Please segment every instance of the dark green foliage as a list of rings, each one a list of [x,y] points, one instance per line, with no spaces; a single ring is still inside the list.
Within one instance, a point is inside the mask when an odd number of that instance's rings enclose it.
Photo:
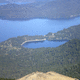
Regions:
[[[53,34],[50,32],[45,36],[51,36]]]
[[[64,74],[68,76],[79,78],[80,76],[80,36],[79,38],[80,34],[79,28],[80,30],[80,25],[76,26],[74,26],[67,29],[62,30],[64,31],[59,31],[59,32],[52,35],[56,35],[58,38],[59,36],[63,37],[63,41],[64,39],[65,36],[70,40],[66,43],[56,48],[43,48],[45,47],[41,48],[33,49],[25,48],[21,46],[22,42],[27,41],[25,40],[29,40],[42,39],[47,38],[53,34],[51,33],[47,34],[47,37],[41,36],[29,36],[27,35],[23,36],[19,36],[16,38],[11,38],[6,41],[5,41],[1,43],[0,44],[0,77],[7,78],[14,78],[16,79],[24,76],[30,73],[38,71],[43,72],[54,71],[59,73]],[[77,38],[78,39],[73,39],[73,38]],[[64,33],[65,35],[64,37]]]
[[[65,67],[63,71],[62,70],[62,74],[72,77],[80,79],[80,63],[78,64],[74,64],[73,66],[69,67]]]
[[[69,76],[75,77],[79,78],[79,76],[77,76],[73,75],[73,72],[72,74],[69,72],[68,72],[69,70],[67,69],[69,69],[75,65],[75,64],[79,64],[80,60],[80,40],[74,39],[72,40],[71,40],[64,44],[56,48],[45,48],[31,49],[20,47],[22,48],[18,50],[16,49],[15,49],[8,51],[8,55],[7,55],[3,53],[4,54],[0,56],[0,77],[9,78],[16,78],[14,79],[22,77],[30,73],[38,71],[46,72],[49,71],[53,71],[67,75],[67,74],[68,73],[69,73],[72,75],[68,75]],[[77,69],[77,68],[75,69],[74,67],[72,70],[76,69],[74,70],[76,71]],[[77,74],[80,75],[80,73]],[[66,70],[67,72],[66,74]]]
[[[53,35],[56,37],[49,37],[49,35],[47,39],[50,40],[67,40],[76,39],[80,39],[80,25],[76,25],[78,26],[72,26],[66,29],[61,30],[63,31],[59,31]],[[50,34],[50,33],[49,32],[49,34]],[[47,35],[46,34],[46,36],[47,36]]]
[[[10,4],[0,6],[0,17],[1,19],[16,20],[27,20],[35,18],[40,18],[55,19],[68,19],[80,16],[80,0],[68,0],[70,1],[66,0],[58,0],[54,1],[55,0],[48,2],[44,3],[46,2],[43,3],[43,2],[27,4],[28,5],[24,4],[25,5]]]
[[[21,45],[24,41],[29,40],[42,39],[46,38],[45,37],[41,35],[39,37],[38,35],[32,36],[24,35],[26,36],[18,36],[16,39],[16,37],[8,39],[8,40],[1,43],[0,44],[3,45],[8,46],[12,45],[14,47],[21,47]]]
[[[14,79],[10,79],[4,78],[0,78],[0,80],[16,80]]]

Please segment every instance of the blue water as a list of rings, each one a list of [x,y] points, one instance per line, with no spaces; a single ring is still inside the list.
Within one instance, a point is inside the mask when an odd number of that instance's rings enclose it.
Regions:
[[[49,41],[45,40],[47,41],[37,42],[29,42],[24,44],[23,47],[28,48],[34,48],[32,49],[44,47],[46,48],[47,47],[54,47],[54,48],[59,46],[67,42],[68,41]]]
[[[56,20],[42,19],[34,19],[27,21],[12,21],[4,20],[0,20],[0,42],[4,41],[10,38],[19,36],[28,35],[45,35],[50,32],[56,33],[56,32],[65,29],[63,28],[67,28],[71,26],[80,24],[80,17],[76,17],[78,18],[67,20]]]

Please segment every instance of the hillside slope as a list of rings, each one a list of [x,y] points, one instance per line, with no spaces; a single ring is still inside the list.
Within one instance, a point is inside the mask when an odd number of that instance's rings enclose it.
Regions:
[[[17,79],[33,72],[39,71],[42,72],[54,71],[60,73],[73,77],[78,78],[79,80],[80,76],[80,72],[77,70],[80,69],[80,66],[76,64],[79,64],[80,62],[80,40],[74,39],[75,40],[71,40],[64,44],[56,48],[46,48],[30,49],[22,47],[13,47],[9,46],[7,47],[3,45],[0,46],[0,77],[7,78],[13,78]],[[77,75],[73,74],[74,69],[75,69],[75,73],[77,73]],[[76,65],[78,66],[78,69],[73,67]],[[73,68],[70,73],[70,71],[69,71],[72,66]],[[69,73],[71,75],[68,75],[68,71]],[[66,72],[67,69],[67,74]]]
[[[56,33],[48,33],[46,36],[48,40],[67,40],[76,39],[80,39],[80,25],[74,25],[76,26],[72,26],[66,29],[64,29],[60,31],[59,31]]]
[[[27,20],[37,18],[43,18],[47,19],[45,18],[50,19],[67,19],[76,17],[80,16],[80,0],[75,0],[77,1],[73,0],[57,0],[53,1],[50,1],[46,3],[44,2],[37,2],[29,4],[20,5],[14,4],[9,4],[0,6],[0,17],[1,19],[16,20]]]

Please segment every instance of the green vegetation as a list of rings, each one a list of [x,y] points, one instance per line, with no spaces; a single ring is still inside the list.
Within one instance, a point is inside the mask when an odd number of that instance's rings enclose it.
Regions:
[[[73,66],[69,67],[65,67],[63,71],[62,70],[62,74],[72,77],[74,76],[74,79],[76,76],[79,80],[80,78],[80,63],[78,64],[74,64]]]
[[[50,19],[68,19],[80,16],[80,0],[54,0],[56,1],[44,2],[46,1],[42,2],[37,2],[29,4],[20,5],[14,4],[9,4],[0,6],[0,17],[1,19],[16,20],[26,20],[38,18],[43,18],[47,19],[45,18]]]
[[[48,40],[67,40],[76,39],[80,39],[80,25],[75,25],[77,26],[72,26],[66,29],[61,30],[63,31],[59,31],[56,33],[48,33],[46,36]]]
[[[4,78],[0,78],[0,80],[16,80],[14,79],[10,79]]]
[[[40,39],[44,39],[45,37],[41,35],[39,37],[38,35],[32,36],[24,35],[26,36],[18,36],[17,38],[15,37],[16,38],[11,38],[1,43],[0,45],[7,48],[8,47],[17,47],[17,48],[21,47],[21,45],[24,41],[31,40]]]
[[[40,39],[44,39],[44,36],[29,36],[27,35],[23,36],[19,36],[16,38],[11,38],[6,41],[5,41],[1,43],[0,44],[0,77],[5,78],[12,78],[17,79],[26,75],[30,73],[38,71],[43,72],[53,71],[69,76],[74,77],[79,79],[80,77],[80,36],[79,38],[80,34],[79,28],[80,30],[80,25],[76,26],[74,26],[67,29],[65,29],[62,31],[57,32],[62,34],[62,35],[60,35],[61,36],[63,37],[63,33],[64,35],[65,34],[64,38],[66,35],[70,40],[66,43],[58,47],[54,48],[49,48],[51,47],[46,48],[42,47],[44,48],[31,49],[22,47],[21,44],[23,42],[26,40]],[[48,38],[54,39],[52,37],[55,35],[59,37],[59,35],[58,35],[56,34],[58,33],[52,34],[54,33],[50,33],[45,36],[45,38],[49,39]],[[71,35],[69,38],[70,33]],[[76,39],[73,39],[74,38]]]
[[[70,68],[74,66],[74,65],[78,65],[80,61],[80,40],[74,39],[72,40],[71,40],[64,44],[56,48],[46,48],[30,49],[21,47],[21,49],[17,50],[18,49],[13,49],[9,51],[9,50],[2,49],[1,48],[0,53],[3,52],[3,54],[0,54],[0,77],[11,78],[16,78],[14,79],[22,77],[30,73],[38,71],[46,72],[49,71],[56,71],[56,72],[64,74],[70,76],[78,78],[80,77],[80,73],[78,72],[77,71],[79,71],[74,68]],[[78,74],[78,76],[71,74],[70,71],[66,72],[65,68],[70,69],[73,71],[74,70],[76,70],[77,74]],[[69,73],[70,73],[70,75],[66,74]],[[63,70],[64,72],[64,73],[62,72]],[[80,65],[79,68],[80,70]]]

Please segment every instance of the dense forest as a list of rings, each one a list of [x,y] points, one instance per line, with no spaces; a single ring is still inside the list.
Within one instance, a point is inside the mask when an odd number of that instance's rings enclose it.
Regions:
[[[16,80],[14,79],[10,79],[4,78],[0,78],[0,80]]]
[[[20,50],[14,49],[11,50],[7,52],[7,55],[6,52],[8,50],[4,49],[3,52],[4,50],[3,54],[5,55],[0,55],[0,77],[11,78],[19,78],[33,72],[39,71],[42,72],[40,71],[44,72],[53,71],[67,75],[73,77],[80,78],[80,72],[77,70],[80,70],[80,64],[79,66],[80,58],[80,40],[74,39],[72,40],[71,40],[64,44],[56,48],[41,48],[35,49],[21,48]],[[2,51],[3,50],[0,50],[0,54]],[[74,72],[74,73],[71,72],[75,71]]]
[[[3,78],[13,78],[17,79],[26,75],[30,73],[38,71],[43,72],[53,71],[69,76],[80,79],[80,40],[78,36],[80,36],[80,31],[78,30],[80,25],[76,26],[73,26],[67,29],[62,30],[64,31],[59,31],[59,33],[63,33],[62,32],[66,35],[65,36],[69,34],[66,34],[67,32],[72,35],[74,35],[74,37],[71,37],[69,41],[62,45],[58,47],[54,48],[49,48],[51,47],[46,48],[42,47],[44,48],[39,48],[33,49],[25,48],[20,45],[23,41],[28,40],[26,39],[30,40],[32,39],[32,40],[37,38],[38,39],[42,39],[45,37],[43,36],[32,36],[34,37],[26,35],[24,36],[19,36],[16,38],[11,38],[1,43],[0,44],[0,77]],[[48,38],[50,34],[51,37],[52,35],[52,33],[48,33],[45,38]],[[74,30],[74,34],[73,32]],[[55,34],[57,34],[56,32]],[[77,37],[76,35],[77,33]],[[76,39],[73,39],[74,38]]]
[[[52,19],[68,19],[80,16],[80,0],[51,0],[53,1],[45,2],[47,1],[41,2],[36,2],[28,4],[18,5],[19,4],[14,4],[0,5],[0,17],[1,19],[14,20],[27,20],[37,18]]]
[[[61,74],[75,78],[76,78],[80,79],[80,25],[75,25],[77,26],[72,26],[66,29],[61,30],[56,33],[53,33],[51,32],[43,36],[44,35],[39,35],[31,36],[27,35],[14,37],[15,38],[11,38],[5,41],[0,43],[0,80],[14,80],[20,78],[33,72],[39,71],[42,72],[54,71]],[[39,18],[40,19],[69,19],[74,18],[80,16],[80,0],[51,0],[48,2],[46,2],[46,0],[43,1],[45,2],[36,2],[28,4],[19,5],[17,4],[12,4],[0,5],[0,19],[9,20],[27,20]],[[52,41],[57,41],[57,40],[61,41],[65,40],[68,41],[64,44],[58,47],[54,48],[49,47],[45,48],[45,47],[33,49],[31,48],[24,48],[21,44],[26,41],[29,40],[35,40],[38,39],[44,39]],[[8,0],[9,3],[10,2],[15,1],[17,0]],[[1,0],[0,2],[7,2],[7,1],[3,0],[3,1]],[[35,0],[37,1],[39,0]]]
[[[76,39],[80,39],[80,25],[75,25],[77,26],[72,26],[66,29],[64,29],[60,31],[59,31],[56,33],[51,33],[51,32],[46,35],[48,41],[49,40],[67,40]]]

